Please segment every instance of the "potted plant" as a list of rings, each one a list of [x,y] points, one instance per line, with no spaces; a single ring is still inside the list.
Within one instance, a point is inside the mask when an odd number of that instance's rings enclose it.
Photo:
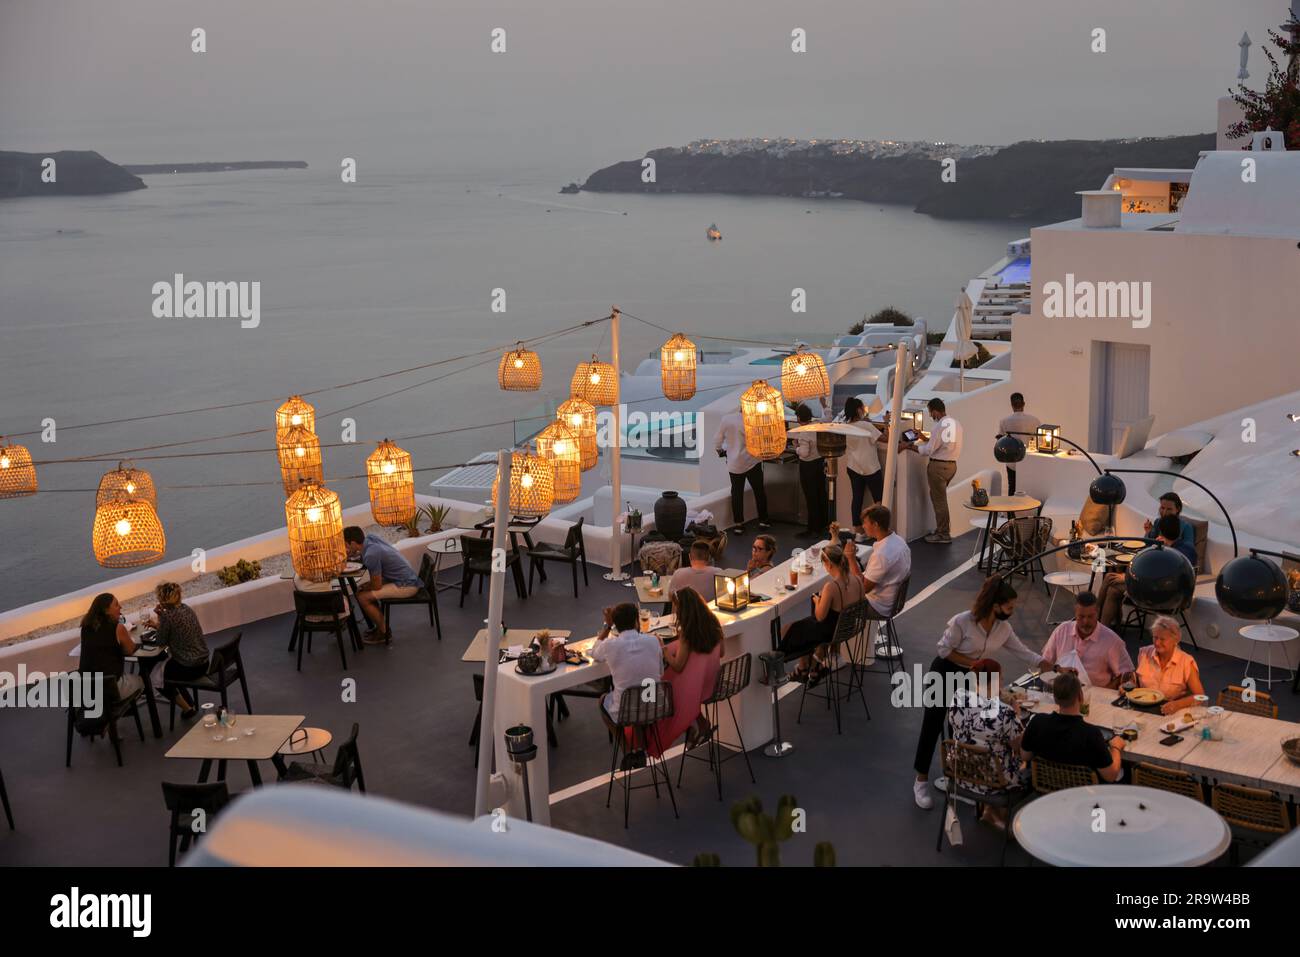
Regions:
[[[260,562],[240,559],[233,565],[223,567],[217,571],[217,578],[223,586],[228,587],[259,578],[261,574],[261,567]]]

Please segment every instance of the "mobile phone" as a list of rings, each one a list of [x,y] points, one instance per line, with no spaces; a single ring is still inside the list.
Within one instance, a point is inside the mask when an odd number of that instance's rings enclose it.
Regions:
[[[1181,736],[1176,734],[1171,734],[1159,741],[1160,745],[1172,746],[1182,742],[1185,739]]]

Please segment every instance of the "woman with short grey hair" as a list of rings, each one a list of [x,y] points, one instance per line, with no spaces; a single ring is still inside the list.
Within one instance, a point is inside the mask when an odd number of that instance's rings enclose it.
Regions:
[[[1205,694],[1198,667],[1193,657],[1180,649],[1181,627],[1178,621],[1169,616],[1161,615],[1152,622],[1151,629],[1153,644],[1139,649],[1136,673],[1139,685],[1161,691],[1166,699],[1161,709],[1163,714],[1173,714],[1194,704],[1194,696]]]

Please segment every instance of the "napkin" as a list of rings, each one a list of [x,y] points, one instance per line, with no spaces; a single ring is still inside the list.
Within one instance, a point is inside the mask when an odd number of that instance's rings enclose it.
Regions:
[[[1076,670],[1081,684],[1085,687],[1090,686],[1090,679],[1077,651],[1072,649],[1057,659],[1056,666],[1057,671],[1066,668],[1071,668]]]

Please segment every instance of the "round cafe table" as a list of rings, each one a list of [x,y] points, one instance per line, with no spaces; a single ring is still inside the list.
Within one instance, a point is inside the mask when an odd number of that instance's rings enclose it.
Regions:
[[[1257,624],[1245,626],[1239,629],[1239,633],[1251,642],[1251,651],[1245,667],[1243,680],[1250,677],[1249,672],[1251,664],[1260,664],[1253,661],[1257,643],[1264,643],[1266,651],[1267,678],[1252,679],[1269,687],[1274,683],[1292,681],[1294,677],[1286,651],[1285,643],[1300,636],[1300,630],[1270,622],[1265,624]],[[1273,643],[1280,644],[1287,670],[1286,677],[1273,680],[1271,657]]]
[[[989,496],[988,505],[977,506],[967,502],[963,503],[965,508],[971,511],[985,513],[987,517],[985,531],[980,548],[980,556],[976,567],[980,570],[985,570],[987,551],[987,572],[992,575],[994,560],[994,549],[991,536],[996,526],[998,515],[1005,513],[1010,519],[1016,512],[1041,511],[1043,502],[1028,495],[1016,495],[1012,496]]]
[[[323,749],[332,742],[332,734],[326,729],[307,727],[301,727],[296,729],[279,749],[278,753],[283,756],[291,756],[311,753],[314,762],[318,758],[324,761]],[[300,734],[305,731],[305,736]]]
[[[1017,843],[1034,857],[1054,866],[1104,867],[1193,867],[1211,863],[1228,849],[1232,837],[1227,823],[1209,806],[1181,795],[1152,788],[1115,784],[1071,788],[1044,795],[1025,805],[1015,816],[1013,827]],[[1096,813],[1099,809],[1106,813],[1103,819]],[[1104,822],[1104,829],[1093,821]]]

